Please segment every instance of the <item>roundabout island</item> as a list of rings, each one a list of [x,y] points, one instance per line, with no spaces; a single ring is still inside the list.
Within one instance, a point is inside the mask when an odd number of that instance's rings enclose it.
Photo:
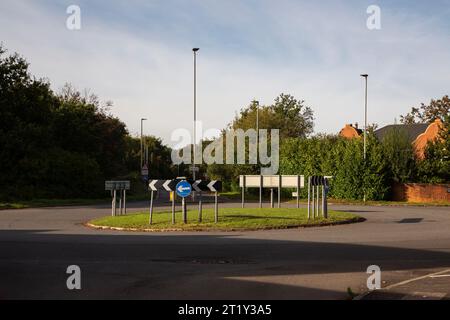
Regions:
[[[149,222],[149,212],[139,212],[127,215],[117,216],[109,216],[96,219],[89,221],[86,225],[93,228],[126,231],[162,232],[189,231],[244,231],[311,227],[328,226],[361,222],[365,220],[361,217],[351,213],[336,211],[329,211],[327,220],[322,217],[308,220],[307,209],[287,208],[272,209],[266,208],[225,208],[220,209],[219,220],[215,223],[214,209],[203,209],[202,218],[200,223],[198,210],[187,210],[188,223],[183,223],[181,211],[176,213],[176,217],[175,224],[172,223],[171,210],[164,210],[153,213],[152,225]]]

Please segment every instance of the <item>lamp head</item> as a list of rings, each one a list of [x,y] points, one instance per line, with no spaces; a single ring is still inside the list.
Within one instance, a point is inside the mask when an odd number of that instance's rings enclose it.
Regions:
[[[196,52],[200,50],[200,48],[194,48],[192,49],[194,53],[195,52]]]

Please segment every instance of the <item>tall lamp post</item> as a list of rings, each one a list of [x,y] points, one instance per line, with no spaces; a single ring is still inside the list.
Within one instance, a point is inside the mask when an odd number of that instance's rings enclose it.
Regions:
[[[139,170],[141,170],[143,166],[143,145],[144,147],[143,138],[143,122],[147,120],[146,118],[141,118],[141,138],[140,144],[141,142],[140,149],[140,166]]]
[[[367,114],[368,96],[368,74],[361,74],[361,78],[362,76],[365,80],[365,102],[364,121],[364,160],[366,159],[367,145]]]
[[[367,115],[368,95],[368,74],[361,74],[361,78],[362,76],[365,80],[365,99],[364,124],[364,164],[366,160],[367,146]],[[363,200],[365,204],[366,202],[366,197],[365,186],[364,189],[364,195]]]
[[[193,159],[192,172],[194,182],[196,179],[196,171],[195,173],[196,165],[196,114],[197,86],[196,81],[197,75],[196,64],[197,52],[201,49],[197,48],[193,48],[192,50],[194,55],[194,114],[193,135]]]
[[[255,100],[254,101],[256,108],[256,142],[257,150],[256,159],[258,163],[259,155],[258,151],[259,149],[259,101]]]

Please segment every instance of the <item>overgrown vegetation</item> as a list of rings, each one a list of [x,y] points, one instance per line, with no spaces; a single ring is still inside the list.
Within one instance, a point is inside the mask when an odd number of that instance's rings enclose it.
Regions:
[[[125,124],[108,112],[111,103],[101,104],[96,96],[87,92],[81,93],[67,84],[60,93],[56,94],[50,89],[50,83],[43,79],[37,79],[28,72],[28,63],[17,54],[7,56],[4,49],[0,47],[0,200],[48,198],[95,198],[104,196],[104,180],[116,178],[138,179],[140,141],[128,134]],[[153,176],[171,173],[170,150],[161,144],[161,140],[148,136],[151,152],[155,153],[155,166],[151,167]]]

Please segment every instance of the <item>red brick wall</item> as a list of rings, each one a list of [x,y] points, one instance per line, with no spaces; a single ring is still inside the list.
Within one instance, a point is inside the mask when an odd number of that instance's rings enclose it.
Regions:
[[[392,196],[394,201],[403,201],[420,203],[423,202],[450,202],[450,194],[447,189],[450,188],[450,185],[442,185],[420,184],[394,184],[393,189]]]

